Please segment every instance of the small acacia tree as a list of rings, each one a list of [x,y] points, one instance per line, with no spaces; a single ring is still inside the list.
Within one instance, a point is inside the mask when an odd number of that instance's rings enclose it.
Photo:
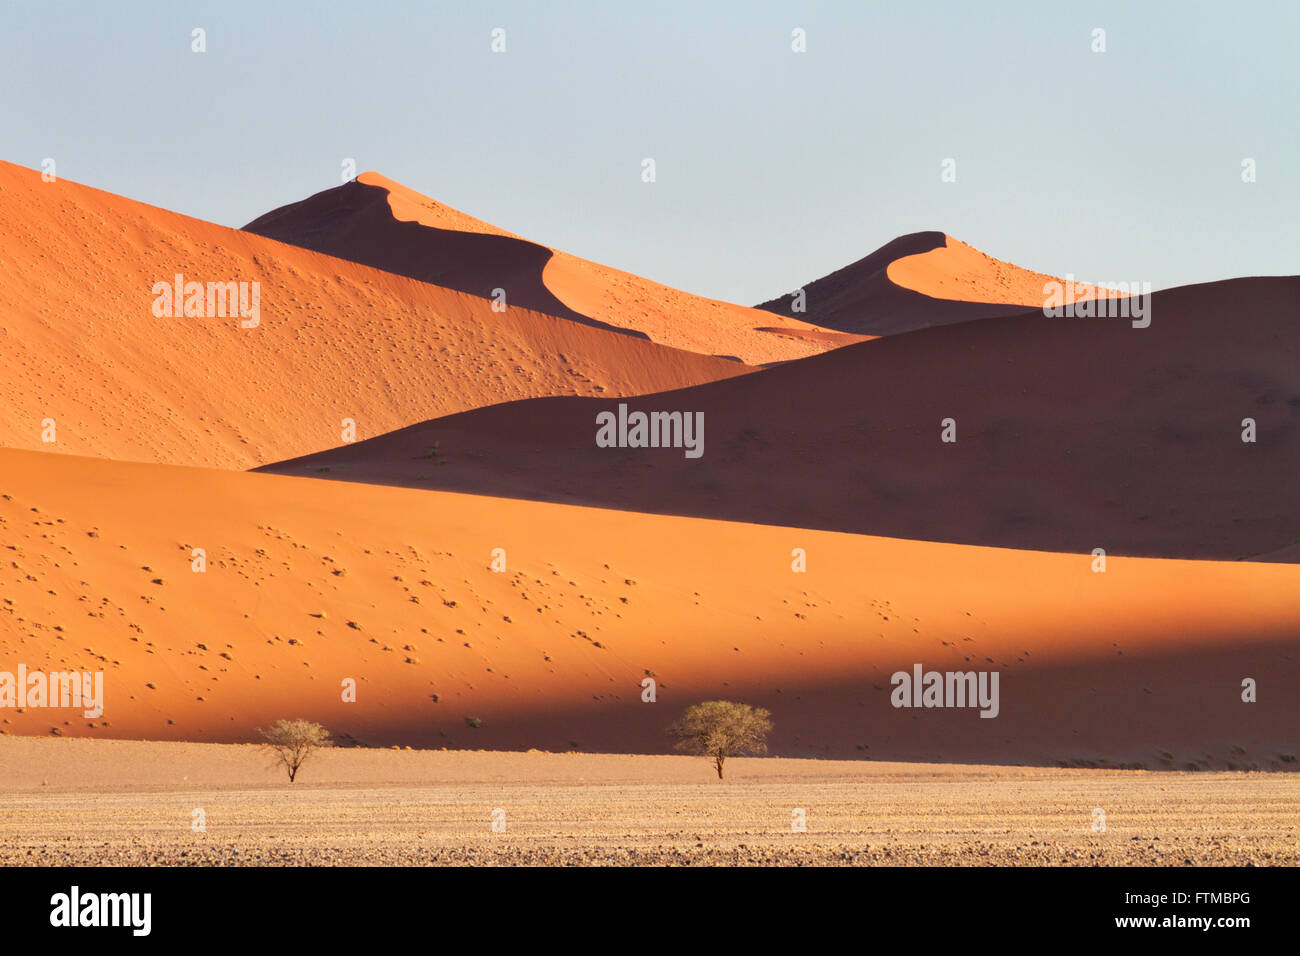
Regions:
[[[328,731],[320,724],[301,719],[291,720],[276,720],[269,729],[259,731],[278,762],[286,769],[291,783],[295,780],[298,770],[315,749],[332,746]]]
[[[677,740],[676,749],[713,757],[719,778],[723,779],[723,769],[726,758],[732,755],[767,753],[766,738],[772,727],[769,711],[745,704],[729,701],[709,701],[689,706],[682,717],[668,728],[668,734]]]

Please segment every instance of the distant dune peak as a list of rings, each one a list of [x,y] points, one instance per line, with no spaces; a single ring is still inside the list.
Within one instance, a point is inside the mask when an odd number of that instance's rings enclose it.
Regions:
[[[941,231],[926,230],[897,237],[866,256],[802,287],[802,312],[795,309],[796,293],[790,293],[756,306],[777,314],[796,316],[825,327],[849,333],[880,336],[1041,308],[1045,300],[1044,285],[1062,280],[999,260]]]
[[[941,234],[943,242],[926,251],[907,255],[890,262],[886,269],[888,280],[901,287],[939,299],[1013,305],[1034,308],[1042,307],[1046,295],[1045,286],[1063,281],[1054,276],[1036,272],[995,258],[949,235]]]

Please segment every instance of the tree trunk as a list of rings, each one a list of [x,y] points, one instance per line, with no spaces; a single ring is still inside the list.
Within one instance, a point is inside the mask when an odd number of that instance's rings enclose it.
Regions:
[[[723,779],[723,766],[725,757],[721,755],[715,755],[715,763],[717,772],[719,779]]]

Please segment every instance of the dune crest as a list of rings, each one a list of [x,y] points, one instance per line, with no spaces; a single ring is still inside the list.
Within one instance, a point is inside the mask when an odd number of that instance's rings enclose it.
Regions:
[[[867,256],[803,286],[805,319],[836,330],[872,336],[882,336],[1004,315],[1019,308],[1043,308],[1045,283],[1062,280],[1003,262],[941,232],[927,231],[898,237]],[[792,315],[793,294],[787,294],[755,306],[782,315]]]
[[[727,356],[755,365],[791,360],[862,340],[861,336],[821,328],[795,318],[776,319],[762,311],[698,296],[526,240],[422,195],[375,172],[365,172],[354,181],[272,211],[244,226],[246,230],[324,253],[483,297],[504,296],[505,302],[701,354]]]
[[[1025,269],[992,257],[961,241],[945,235],[944,244],[927,251],[904,256],[889,263],[886,269],[887,279],[900,287],[937,299],[1041,308],[1047,295],[1044,287],[1051,283],[1065,283],[1062,279]],[[1097,298],[1116,297],[1119,293],[1091,285],[1088,297]],[[1078,289],[1063,289],[1063,299],[1067,304],[1084,298]]]
[[[417,222],[437,229],[521,239],[522,238],[414,191],[374,171],[370,171],[357,175],[356,180],[364,185],[377,187],[387,192],[386,202],[397,220]]]

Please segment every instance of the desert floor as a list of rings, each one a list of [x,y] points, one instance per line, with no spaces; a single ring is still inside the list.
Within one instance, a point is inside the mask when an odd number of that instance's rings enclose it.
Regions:
[[[1129,771],[734,757],[720,783],[706,758],[567,753],[337,749],[314,754],[291,787],[258,746],[10,737],[0,740],[0,865],[128,864],[161,865],[769,864],[1294,865],[1300,861],[1300,778],[1293,774]],[[792,830],[796,809],[806,812],[806,832]],[[1105,833],[1092,830],[1096,809],[1105,810]],[[505,832],[493,831],[493,815],[504,810]],[[207,829],[192,826],[200,809]]]

